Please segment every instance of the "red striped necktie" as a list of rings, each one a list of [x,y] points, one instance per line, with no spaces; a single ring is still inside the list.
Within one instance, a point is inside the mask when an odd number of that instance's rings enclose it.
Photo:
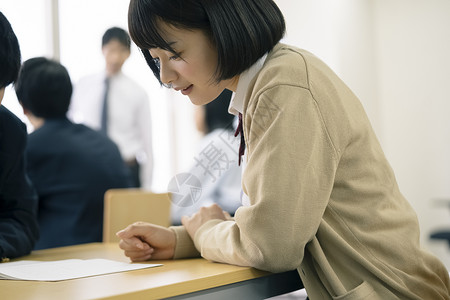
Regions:
[[[242,156],[244,155],[245,151],[245,146],[246,148],[245,142],[243,130],[242,115],[243,114],[239,113],[239,123],[234,135],[236,138],[240,133],[240,138],[241,138],[240,142],[239,153],[239,158],[238,163],[240,167],[240,165]]]

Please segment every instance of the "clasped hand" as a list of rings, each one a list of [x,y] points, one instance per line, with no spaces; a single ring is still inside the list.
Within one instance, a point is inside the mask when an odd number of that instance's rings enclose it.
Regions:
[[[165,227],[143,222],[137,222],[130,225],[116,234],[120,239],[119,246],[124,252],[125,256],[129,257],[133,262],[144,261],[151,259],[170,259],[174,257],[176,242],[176,237],[173,231]],[[224,212],[216,203],[209,207],[203,207],[196,213],[189,217],[185,216],[181,220],[189,235],[193,239],[198,229],[205,223],[210,220],[215,219],[225,220],[229,217],[228,213]]]

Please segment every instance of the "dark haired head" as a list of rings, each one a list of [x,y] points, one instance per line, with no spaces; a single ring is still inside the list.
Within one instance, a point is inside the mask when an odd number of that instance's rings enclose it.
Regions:
[[[18,99],[24,108],[28,110],[37,117],[48,119],[49,118],[64,118],[69,108],[72,91],[72,86],[70,78],[66,68],[57,62],[43,57],[37,57],[25,61],[21,68],[15,88]]]
[[[16,81],[19,72],[21,60],[20,47],[16,36],[9,22],[5,16],[0,12],[0,89],[3,88]]]
[[[130,50],[130,44],[131,46],[130,38],[128,34],[124,29],[117,27],[112,27],[107,30],[104,34],[102,38],[102,47],[109,43],[112,40],[117,40],[129,50]]]
[[[205,122],[207,127],[206,130],[208,134],[216,129],[224,129],[228,127],[232,130],[232,126],[234,115],[232,115],[228,112],[228,108],[231,100],[232,92],[226,89],[214,100],[210,102],[204,106],[205,112]]]
[[[159,70],[148,51],[151,48],[160,48],[171,52],[177,55],[173,48],[168,44],[161,29],[161,21],[177,28],[191,30],[201,30],[211,38],[212,44],[216,47],[218,55],[218,64],[214,80],[218,82],[222,80],[230,79],[246,70],[260,58],[274,47],[284,35],[285,29],[284,17],[279,9],[272,0],[170,0],[131,0],[128,15],[128,22],[130,34],[133,40],[142,51],[147,62],[160,83]]]

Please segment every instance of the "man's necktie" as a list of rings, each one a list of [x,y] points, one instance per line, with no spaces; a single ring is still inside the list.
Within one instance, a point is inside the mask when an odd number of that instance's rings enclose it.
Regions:
[[[106,78],[105,81],[105,87],[103,100],[103,104],[101,118],[101,123],[100,132],[105,133],[103,134],[107,135],[107,131],[108,113],[108,104],[107,99],[108,101],[109,85],[110,81],[109,78]]]
[[[240,138],[241,138],[240,142],[239,153],[239,158],[238,163],[240,167],[240,165],[242,156],[244,155],[245,151],[245,146],[246,148],[245,142],[243,130],[242,115],[243,114],[239,113],[239,123],[234,135],[236,138],[240,133]]]

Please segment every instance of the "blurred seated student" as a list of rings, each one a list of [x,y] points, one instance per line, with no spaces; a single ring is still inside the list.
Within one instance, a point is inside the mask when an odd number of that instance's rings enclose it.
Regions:
[[[9,84],[14,83],[17,78],[20,67],[21,55],[18,41],[9,22],[0,11],[0,261],[6,261],[10,258],[14,258],[28,254],[33,248],[39,234],[36,214],[37,208],[37,197],[25,170],[25,149],[27,137],[26,125],[1,104],[6,88]]]
[[[29,142],[27,146],[28,173],[37,191],[38,197],[38,218],[41,234],[35,248],[39,249],[93,242],[102,241],[103,203],[105,191],[112,188],[128,188],[130,183],[129,173],[115,144],[106,136],[83,125],[73,123],[67,119],[66,115],[70,102],[72,91],[72,84],[66,68],[59,63],[42,57],[28,59],[22,66],[16,86],[16,93],[26,115],[36,130],[29,135]]]
[[[209,206],[215,203],[221,206],[222,209],[232,215],[241,204],[240,198],[241,190],[241,175],[242,171],[237,162],[237,156],[239,144],[239,138],[234,137],[233,122],[235,116],[228,112],[228,107],[233,92],[225,89],[215,100],[204,106],[196,106],[194,113],[196,128],[203,134],[194,163],[188,173],[195,176],[199,181],[201,185],[201,192],[198,198],[192,199],[195,195],[191,197],[180,197],[179,202],[176,195],[172,195],[173,201],[171,209],[171,220],[173,225],[181,225],[181,217],[185,215],[189,216],[197,212],[201,206]]]

